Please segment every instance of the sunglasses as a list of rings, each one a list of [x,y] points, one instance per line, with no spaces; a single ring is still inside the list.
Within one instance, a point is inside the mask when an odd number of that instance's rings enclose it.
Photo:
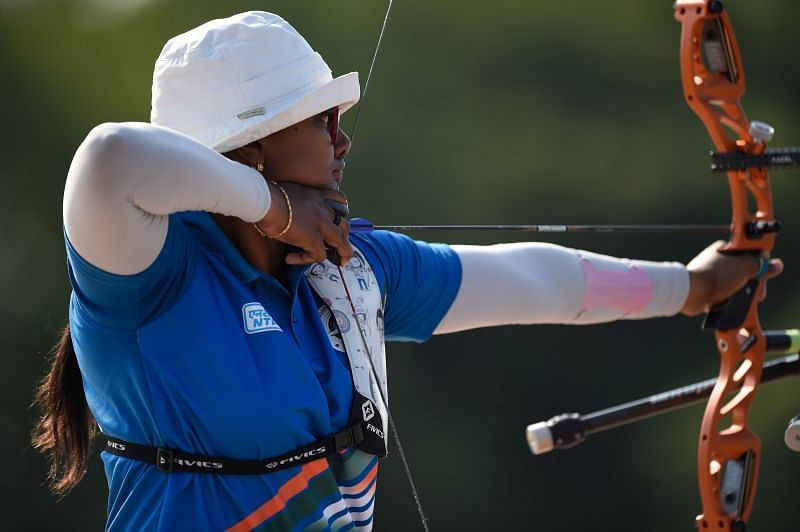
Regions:
[[[337,139],[338,135],[339,123],[339,107],[334,107],[320,114],[320,116],[324,116],[328,118],[327,124],[327,128],[331,139],[331,143],[335,146]]]

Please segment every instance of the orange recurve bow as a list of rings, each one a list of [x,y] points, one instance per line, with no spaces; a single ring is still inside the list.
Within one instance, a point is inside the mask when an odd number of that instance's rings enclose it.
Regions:
[[[750,407],[760,384],[800,373],[800,330],[763,331],[759,322],[757,306],[765,294],[764,275],[780,224],[775,218],[768,170],[793,168],[800,165],[800,148],[766,149],[774,133],[769,124],[748,121],[740,102],[745,89],[745,81],[739,49],[727,14],[720,0],[676,0],[673,14],[682,27],[680,42],[680,60],[682,84],[686,102],[702,121],[710,135],[716,150],[712,154],[712,171],[727,174],[732,206],[732,221],[729,228],[730,240],[720,249],[724,253],[746,253],[761,257],[762,271],[724,304],[714,307],[706,316],[703,327],[714,330],[721,361],[719,377],[588,414],[564,414],[530,425],[526,432],[532,452],[538,454],[574,446],[592,434],[650,417],[708,398],[699,438],[698,457],[698,477],[703,512],[695,519],[699,531],[745,532],[752,511],[760,463],[760,440],[748,425]],[[800,452],[800,415],[793,419],[784,437],[789,448]],[[764,364],[767,352],[790,355]]]
[[[681,24],[680,51],[681,79],[686,102],[702,121],[711,136],[721,162],[717,169],[726,169],[732,204],[731,240],[722,249],[727,253],[752,253],[767,258],[773,248],[779,224],[774,217],[773,202],[767,165],[758,167],[748,163],[758,164],[773,134],[773,129],[764,123],[748,121],[740,101],[745,89],[745,79],[739,50],[727,12],[720,0],[677,0],[674,5],[675,18]],[[706,317],[703,328],[713,328],[721,360],[720,372],[707,404],[700,432],[698,454],[698,479],[703,510],[696,520],[698,530],[744,531],[752,510],[760,463],[760,440],[747,424],[750,408],[760,382],[768,343],[758,319],[758,303],[765,289],[765,281],[759,277],[748,282],[746,286],[723,306],[713,309]]]

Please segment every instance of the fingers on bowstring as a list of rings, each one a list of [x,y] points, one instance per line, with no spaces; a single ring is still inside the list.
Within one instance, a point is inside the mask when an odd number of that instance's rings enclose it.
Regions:
[[[340,264],[338,265],[345,266],[350,260],[354,253],[352,246],[347,237],[347,233],[345,229],[339,226],[333,225],[332,223],[324,228],[323,236],[326,244],[330,247],[335,249],[340,259]]]
[[[343,236],[345,240],[349,240],[350,228],[350,224],[348,220],[344,218],[343,217],[339,224],[339,227],[343,234]]]

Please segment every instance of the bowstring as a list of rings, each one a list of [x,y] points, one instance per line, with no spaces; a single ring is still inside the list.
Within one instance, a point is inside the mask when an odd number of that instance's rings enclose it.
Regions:
[[[351,153],[362,112],[365,106],[366,99],[371,79],[379,52],[388,23],[393,3],[393,0],[389,0],[382,25],[368,72],[367,78],[364,85],[364,90],[360,100],[350,137],[351,143],[351,150],[347,156]]]
[[[361,338],[362,344],[366,352],[372,376],[375,381],[386,412],[388,424],[398,449],[401,460],[423,528],[427,532],[429,532],[427,521],[411,470],[410,465],[404,452],[400,437],[388,405],[388,401],[375,368],[371,352],[367,343],[365,334],[361,324],[357,319],[356,310],[346,282],[342,267],[337,265],[344,288]],[[389,0],[384,18],[370,65],[362,94],[350,136],[351,148],[344,160],[350,155],[365,104],[373,72],[387,27],[393,3],[393,0]]]
[[[342,267],[338,266],[340,277],[352,311],[354,320],[356,324],[364,347],[366,352],[371,373],[374,379],[386,411],[388,423],[398,449],[401,459],[424,530],[429,532],[427,521],[417,489],[411,472],[409,463],[404,452],[400,438],[392,415],[388,406],[388,402],[383,387],[375,369],[371,351],[366,341],[366,337],[361,324],[358,320],[356,310],[343,272]]]

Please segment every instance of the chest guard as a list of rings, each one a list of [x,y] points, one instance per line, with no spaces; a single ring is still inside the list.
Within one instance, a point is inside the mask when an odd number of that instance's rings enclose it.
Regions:
[[[361,423],[364,440],[356,446],[361,450],[379,456],[385,456],[387,452],[388,421],[387,406],[384,401],[388,401],[387,376],[384,336],[383,303],[379,286],[373,271],[361,252],[354,247],[355,254],[346,267],[340,268],[328,261],[316,264],[306,270],[305,275],[309,284],[325,303],[335,320],[349,361],[355,393],[350,415],[350,424]]]

